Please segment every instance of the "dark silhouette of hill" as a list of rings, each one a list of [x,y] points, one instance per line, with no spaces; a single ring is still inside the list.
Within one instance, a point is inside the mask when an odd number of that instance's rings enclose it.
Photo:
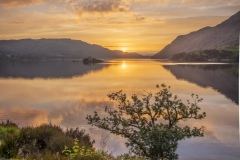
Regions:
[[[87,43],[80,40],[62,39],[24,39],[20,40],[0,40],[0,58],[3,59],[10,59],[8,58],[15,59],[56,59],[81,58],[91,57],[98,58],[128,58],[128,53],[124,53],[120,54],[116,53],[113,51],[98,45],[92,44]],[[134,54],[136,55],[131,54],[132,57],[136,56],[136,58],[143,57],[139,54]]]
[[[239,11],[228,19],[214,27],[206,27],[201,29],[197,31],[192,32],[186,35],[181,35],[179,36],[169,44],[165,47],[158,53],[151,57],[154,58],[165,59],[169,59],[174,55],[180,53],[186,52],[186,53],[194,51],[213,49],[219,49],[238,46],[239,42],[240,22],[240,11]]]
[[[142,55],[135,52],[124,52],[120,50],[113,50],[113,51],[117,56],[125,58],[144,58],[146,57]]]
[[[208,64],[210,65],[164,65],[163,67],[170,71],[174,76],[178,79],[184,80],[189,82],[194,83],[202,87],[211,87],[215,90],[221,93],[231,100],[237,104],[239,103],[239,72],[238,65],[234,64],[218,65],[212,65]]]
[[[70,60],[65,60],[63,61],[60,60],[56,61],[28,61],[26,62],[22,61],[4,62],[0,63],[0,77],[3,78],[30,78],[28,79],[35,78],[70,78],[76,76],[82,76],[90,72],[100,70],[108,66],[108,64],[98,64],[84,65],[81,61],[75,62],[74,62]]]

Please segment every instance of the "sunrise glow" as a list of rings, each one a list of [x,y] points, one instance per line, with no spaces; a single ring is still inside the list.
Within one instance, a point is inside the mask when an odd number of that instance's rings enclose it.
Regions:
[[[141,1],[127,0],[110,1],[106,0],[60,0],[56,1],[48,0],[0,0],[0,39],[23,39],[30,38],[34,39],[45,38],[69,38],[84,41],[88,43],[100,45],[112,50],[118,50],[142,53],[154,53],[158,52],[178,36],[194,31],[206,26],[215,26],[235,13],[239,10],[240,1],[216,1],[178,0],[160,1],[145,0]],[[128,44],[128,47],[124,46],[118,47],[122,44]]]
[[[0,153],[0,158],[15,159],[16,157],[42,159],[109,159],[113,160],[126,159],[150,160],[154,159],[172,159],[189,160],[206,159],[217,160],[225,159],[230,160],[239,159],[240,155],[239,65],[240,0],[61,0],[0,0]]]
[[[128,49],[126,47],[122,47],[121,50],[121,51],[126,52]]]

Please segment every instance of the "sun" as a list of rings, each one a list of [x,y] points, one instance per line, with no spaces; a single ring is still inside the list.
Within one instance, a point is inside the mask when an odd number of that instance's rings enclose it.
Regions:
[[[126,52],[128,49],[126,47],[122,47],[121,50],[121,51]]]

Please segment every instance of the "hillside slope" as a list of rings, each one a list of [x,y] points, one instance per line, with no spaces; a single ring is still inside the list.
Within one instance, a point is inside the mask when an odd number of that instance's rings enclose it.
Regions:
[[[186,35],[181,35],[179,36],[168,45],[164,48],[158,53],[151,57],[153,58],[168,59],[169,59],[174,55],[178,53],[186,52],[186,53],[194,51],[202,50],[217,49],[236,46],[239,44],[240,21],[240,11],[239,11],[228,19],[223,22],[220,24],[214,27],[206,27],[194,32],[192,32]]]

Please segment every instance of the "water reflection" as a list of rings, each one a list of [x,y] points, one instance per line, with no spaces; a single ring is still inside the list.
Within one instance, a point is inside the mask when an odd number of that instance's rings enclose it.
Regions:
[[[102,69],[108,65],[106,64],[97,64],[85,65],[79,60],[80,61],[72,60],[53,60],[51,61],[25,61],[5,62],[1,62],[0,65],[0,77],[9,78],[15,78],[19,77],[26,78],[67,78],[75,76],[81,76],[91,71],[98,70]]]
[[[127,62],[123,61],[121,67],[122,69],[126,69],[127,67],[126,63]]]
[[[107,94],[117,91],[122,90],[129,95],[136,93],[140,96],[144,95],[144,90],[153,92],[157,91],[154,85],[164,83],[171,86],[173,93],[178,95],[184,101],[190,98],[191,93],[196,93],[205,100],[201,104],[202,109],[207,112],[207,117],[200,121],[184,122],[194,126],[202,125],[206,126],[206,134],[204,138],[197,138],[182,141],[179,146],[178,151],[180,159],[217,159],[238,159],[240,156],[239,149],[238,108],[236,104],[229,100],[226,96],[234,100],[230,93],[238,93],[238,76],[238,69],[224,66],[188,66],[190,65],[181,66],[173,64],[168,65],[148,60],[134,61],[136,60],[119,60],[117,61],[109,61],[108,64],[91,72],[85,72],[81,75],[67,78],[46,79],[42,78],[26,79],[28,76],[16,78],[0,78],[0,114],[1,120],[10,119],[20,123],[20,125],[39,125],[43,123],[51,123],[59,125],[64,128],[71,127],[78,127],[86,129],[97,142],[96,146],[101,147],[100,141],[104,137],[108,137],[109,141],[109,145],[115,155],[123,153],[128,150],[124,146],[124,139],[111,134],[88,125],[85,119],[86,115],[97,111],[104,115],[103,111],[105,106],[112,106],[115,104],[107,98]],[[223,90],[217,80],[226,86]],[[29,66],[25,63],[26,70],[34,64]],[[231,83],[234,88],[224,83]],[[8,70],[1,68],[7,74]],[[224,80],[227,76],[228,81]]]
[[[208,64],[204,65],[164,65],[164,68],[168,69],[177,79],[189,81],[189,82],[194,83],[202,87],[211,87],[224,95],[229,98],[233,101],[238,104],[239,102],[239,92],[238,90],[239,86],[238,79],[239,75],[238,64],[220,64],[222,65],[217,64],[213,65],[214,64]]]

